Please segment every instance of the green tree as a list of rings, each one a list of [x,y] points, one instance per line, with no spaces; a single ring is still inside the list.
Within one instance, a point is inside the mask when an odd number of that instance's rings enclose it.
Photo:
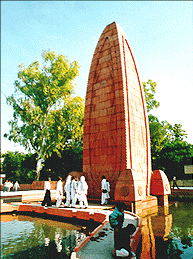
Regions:
[[[152,81],[152,80],[149,79],[147,82],[142,82],[145,96],[147,107],[147,111],[148,113],[152,110],[159,107],[160,105],[161,104],[157,101],[156,101],[154,96],[156,92],[156,89],[157,83]]]
[[[157,84],[151,80],[150,79],[146,82],[142,82],[145,96],[149,123],[150,132],[151,148],[152,164],[153,166],[155,162],[157,157],[163,146],[163,142],[165,138],[166,130],[163,126],[163,123],[160,123],[158,118],[150,113],[153,109],[157,109],[160,105],[160,104],[156,99],[155,101],[155,96]]]
[[[158,156],[155,162],[155,165],[156,169],[160,169],[165,171],[169,179],[171,180],[174,175],[179,179],[183,179],[191,177],[189,176],[185,176],[184,171],[184,165],[188,165],[191,164],[191,159],[193,156],[193,145],[190,144],[185,141],[177,139],[171,142],[166,142],[163,147]]]
[[[193,145],[189,144],[184,140],[187,136],[187,134],[182,128],[182,124],[176,124],[172,125],[166,121],[162,121],[160,122],[158,118],[150,113],[154,109],[159,107],[160,103],[157,101],[155,99],[156,88],[157,84],[151,80],[148,80],[148,82],[143,82],[143,86],[144,90],[147,107],[149,123],[150,133],[151,146],[152,168],[153,170],[157,169],[161,169],[165,171],[169,178],[171,179],[174,174],[181,179],[185,177],[183,169],[185,165],[189,164],[193,155]]]
[[[13,116],[13,120],[9,120],[10,129],[9,133],[4,134],[4,136],[16,143],[20,143],[22,145],[28,150],[37,154],[37,164],[36,171],[38,180],[40,176],[40,171],[42,166],[42,162],[54,152],[60,155],[63,149],[70,146],[78,145],[82,143],[83,127],[84,107],[83,98],[74,95],[74,80],[79,73],[79,66],[77,61],[71,62],[63,55],[57,55],[53,52],[49,50],[42,53],[43,63],[42,69],[38,61],[32,63],[26,68],[23,64],[19,66],[18,78],[15,82],[15,93],[7,98],[7,103],[12,106],[14,111]]]
[[[187,133],[182,129],[182,125],[180,124],[174,124],[174,126],[170,125],[168,124],[167,134],[166,138],[166,142],[172,143],[174,141],[184,141],[184,138],[187,138]]]
[[[83,168],[83,148],[82,146],[78,146],[76,147],[70,147],[63,150],[61,156],[58,156],[55,152],[47,159],[46,160],[43,169],[42,168],[40,179],[44,180],[48,178],[48,176],[51,176],[52,180],[57,180],[59,174],[64,180],[70,172],[75,171],[82,172]]]
[[[167,122],[165,121],[164,121],[160,123],[157,117],[153,115],[150,114],[148,117],[149,119],[150,137],[151,144],[151,148],[152,166],[153,166],[159,154],[163,147],[167,131],[166,124],[167,126]]]
[[[34,169],[35,168],[36,160],[36,154],[29,153],[27,154],[21,153],[17,151],[15,152],[11,152],[9,151],[4,154],[1,155],[4,159],[2,165],[2,169],[4,174],[6,174],[6,179],[15,182],[16,180],[20,183],[32,183],[35,178],[36,173]]]
[[[175,175],[175,170],[179,175],[183,170],[183,166],[188,165],[190,160],[193,155],[192,150],[192,145],[187,143],[184,138],[188,137],[186,133],[182,128],[182,124],[174,124],[174,127],[166,121],[159,122],[158,118],[152,115],[149,115],[150,137],[151,143],[152,165],[153,170],[158,168],[166,171],[168,176],[171,174]],[[182,178],[184,175],[179,176]]]

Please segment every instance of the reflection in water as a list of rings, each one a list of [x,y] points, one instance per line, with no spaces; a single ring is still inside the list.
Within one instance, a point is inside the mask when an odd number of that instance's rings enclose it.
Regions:
[[[1,258],[39,258],[69,258],[70,255],[74,248],[82,239],[86,237],[86,233],[91,230],[89,226],[85,227],[57,221],[20,215],[16,216],[6,215],[1,215]]]
[[[62,243],[61,245],[62,241],[62,234],[61,229],[57,229],[55,233],[55,241],[58,252],[61,252],[62,248]]]
[[[68,258],[76,245],[83,239],[90,230],[89,225],[85,228],[78,225],[45,219],[18,215],[1,215],[1,258],[15,258],[13,259],[24,258],[42,259],[51,258]],[[193,259],[193,204],[191,203],[176,202],[167,207],[160,207],[157,213],[142,218],[142,241],[138,248],[137,255],[137,259]],[[97,226],[92,226],[93,228]]]
[[[193,259],[193,217],[192,219],[193,211],[193,204],[191,203],[176,202],[167,207],[159,207],[158,213],[154,214],[150,216],[142,217],[142,240],[137,252],[138,258],[143,259],[176,259],[180,258],[185,259]]]

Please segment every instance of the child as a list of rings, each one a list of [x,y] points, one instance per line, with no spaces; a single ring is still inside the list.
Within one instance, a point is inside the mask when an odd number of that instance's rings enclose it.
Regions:
[[[135,226],[131,224],[130,223],[127,227],[123,228],[124,216],[124,211],[126,207],[124,203],[119,203],[115,208],[112,214],[109,215],[109,222],[111,226],[114,230],[114,247],[113,254],[120,257],[127,257],[132,255],[131,249],[130,246],[130,238],[131,234],[133,234],[135,230]]]
[[[113,213],[109,215],[109,222],[111,226],[114,230],[114,247],[116,251],[118,249],[117,245],[119,236],[120,231],[121,232],[124,220],[124,211],[126,207],[124,203],[122,202],[120,203],[118,203],[114,209]]]

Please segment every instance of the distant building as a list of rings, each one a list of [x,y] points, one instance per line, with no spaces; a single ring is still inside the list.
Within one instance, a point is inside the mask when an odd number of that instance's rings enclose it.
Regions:
[[[192,176],[192,180],[193,178],[193,165],[186,165],[185,164],[184,169],[185,174],[191,174]]]

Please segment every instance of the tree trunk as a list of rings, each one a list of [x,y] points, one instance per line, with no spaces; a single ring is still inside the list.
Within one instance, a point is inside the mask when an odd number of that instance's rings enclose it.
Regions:
[[[42,168],[42,163],[44,160],[40,158],[38,158],[36,169],[37,179],[38,182],[40,177],[40,172]]]

